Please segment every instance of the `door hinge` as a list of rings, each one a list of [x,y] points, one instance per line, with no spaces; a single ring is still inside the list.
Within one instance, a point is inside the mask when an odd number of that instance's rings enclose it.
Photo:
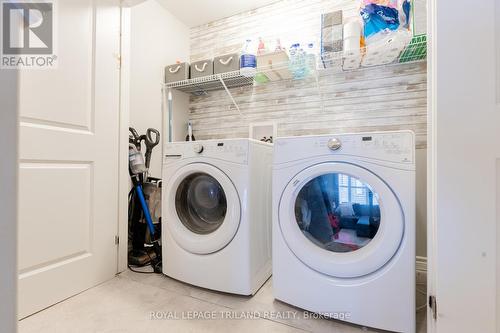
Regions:
[[[117,62],[118,68],[119,69],[121,69],[122,65],[122,57],[120,53],[114,53],[114,56]]]
[[[432,312],[433,319],[436,320],[437,318],[437,301],[435,296],[431,295],[429,297],[429,303],[428,305]]]
[[[119,245],[120,238],[118,238],[120,237],[116,235],[114,239],[115,241],[115,245]]]

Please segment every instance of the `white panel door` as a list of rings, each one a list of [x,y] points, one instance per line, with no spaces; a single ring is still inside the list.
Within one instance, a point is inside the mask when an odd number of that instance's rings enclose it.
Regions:
[[[120,49],[120,15],[119,0],[74,0],[56,2],[58,14],[58,68],[54,70],[23,71],[20,76],[20,109],[21,123],[20,132],[19,227],[18,257],[19,267],[19,317],[22,318],[113,277],[117,269],[117,249],[114,238],[117,233],[118,225],[119,76],[120,72],[117,56]]]
[[[498,0],[483,0],[474,2],[473,9],[470,1],[458,0],[452,2],[429,0],[431,31],[431,46],[429,76],[431,115],[430,119],[429,192],[430,225],[428,231],[430,275],[428,292],[437,299],[437,312],[428,311],[429,332],[448,333],[471,332],[492,333],[499,330],[500,319],[497,304],[498,281],[496,275],[499,264],[498,223],[497,207],[500,188],[496,186],[500,175],[500,112],[497,97],[497,74],[500,54],[495,51],[500,39],[500,32],[495,30],[495,21],[499,21]],[[475,22],[470,25],[463,22]]]

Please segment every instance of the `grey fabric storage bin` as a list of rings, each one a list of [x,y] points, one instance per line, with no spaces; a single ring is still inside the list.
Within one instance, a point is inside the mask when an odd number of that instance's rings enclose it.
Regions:
[[[322,52],[337,52],[343,50],[343,36],[342,25],[336,26],[326,27],[322,29]]]
[[[343,13],[341,10],[329,13],[327,13],[322,15],[321,45],[321,52],[338,52],[343,50]]]
[[[339,11],[330,12],[322,15],[322,28],[326,27],[338,25],[342,25],[343,23],[343,14],[342,10],[337,10]]]
[[[234,53],[232,54],[231,54],[220,56],[214,58],[214,74],[218,74],[228,72],[236,71],[240,69],[240,58],[238,53]]]
[[[199,61],[192,63],[191,64],[191,78],[197,78],[212,75],[214,74],[213,69],[213,61],[211,60],[201,60],[203,61]]]
[[[167,66],[165,69],[165,83],[180,81],[184,80],[189,79],[189,63],[183,62],[185,63],[180,63]]]

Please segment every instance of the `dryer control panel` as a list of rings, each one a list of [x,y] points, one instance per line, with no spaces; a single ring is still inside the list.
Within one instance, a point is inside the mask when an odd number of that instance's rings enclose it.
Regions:
[[[280,148],[275,150],[274,163],[276,164],[289,162],[307,158],[317,157],[326,155],[351,156],[390,162],[410,164],[414,163],[415,159],[415,141],[413,132],[409,131],[399,131],[395,132],[385,132],[331,135],[280,138],[276,139],[275,145]]]

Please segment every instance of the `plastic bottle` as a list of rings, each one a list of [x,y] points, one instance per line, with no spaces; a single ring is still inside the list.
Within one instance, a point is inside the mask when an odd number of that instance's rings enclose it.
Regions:
[[[261,36],[260,38],[259,36],[259,42],[258,46],[257,55],[263,55],[267,53],[268,51],[265,43]]]
[[[291,45],[290,52],[290,63],[289,68],[292,74],[294,79],[300,79],[304,78],[307,74],[307,69],[306,58],[304,50],[301,48],[299,43]]]
[[[285,50],[282,46],[281,41],[278,37],[278,39],[276,39],[276,44],[275,51],[273,52],[278,52],[285,51]]]
[[[299,63],[298,68],[297,79],[301,79],[309,75],[309,70],[307,62],[307,55],[303,48],[300,48],[300,43],[299,45],[299,53],[298,51],[299,58],[298,56]]]
[[[299,44],[292,44],[289,50],[289,69],[293,77],[295,78],[297,70],[297,55],[298,49],[297,45]]]
[[[316,58],[314,50],[314,44],[309,42],[306,57],[307,69],[308,67],[309,71],[315,71],[316,69]]]
[[[254,77],[256,74],[257,61],[255,53],[251,49],[251,40],[247,39],[242,50],[240,58],[240,74],[246,77]]]

